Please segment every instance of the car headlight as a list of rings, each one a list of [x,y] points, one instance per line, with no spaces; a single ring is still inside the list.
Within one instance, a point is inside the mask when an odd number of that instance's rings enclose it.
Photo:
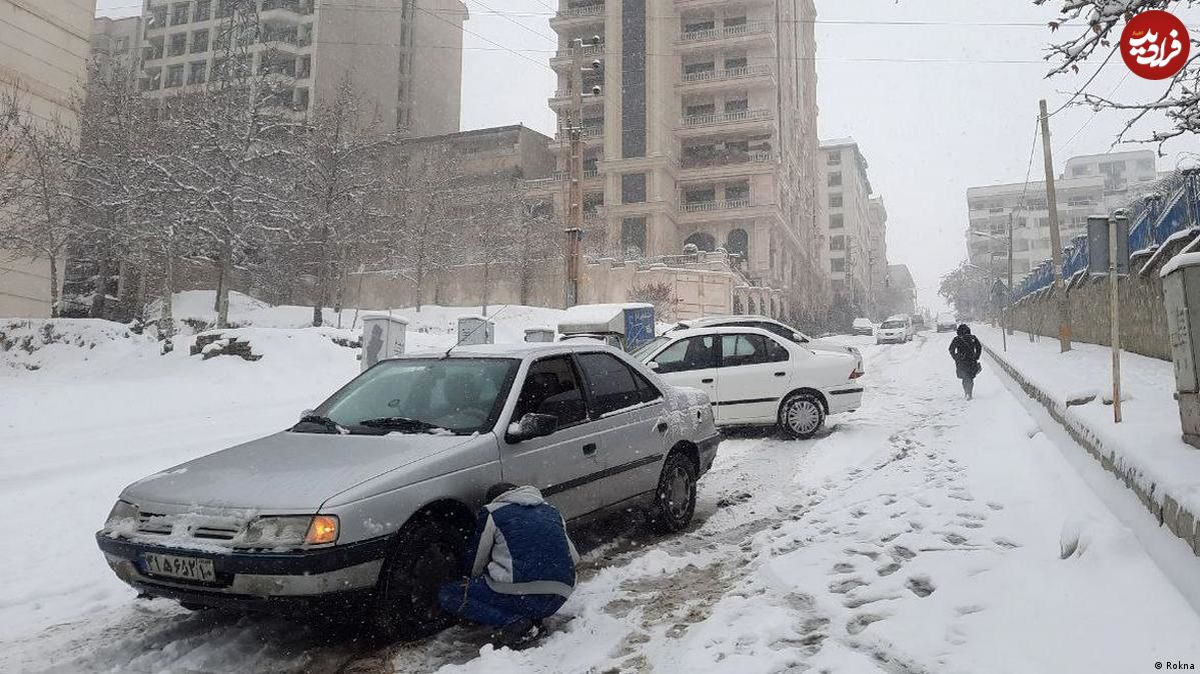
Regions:
[[[248,526],[242,540],[243,544],[258,547],[282,547],[289,546],[327,544],[336,542],[338,534],[338,520],[335,516],[321,515],[317,516],[266,516],[253,520]]]
[[[105,528],[110,529],[128,523],[136,523],[139,515],[138,507],[128,502],[122,500],[118,500],[111,509],[106,519]]]

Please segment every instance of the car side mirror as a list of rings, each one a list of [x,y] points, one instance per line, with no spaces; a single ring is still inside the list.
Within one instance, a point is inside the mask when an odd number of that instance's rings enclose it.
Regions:
[[[800,343],[806,343],[809,341],[800,334],[798,333],[793,333],[793,341]]]
[[[655,361],[650,362],[645,365],[649,369],[653,371],[659,371],[660,367],[659,363]]]
[[[558,427],[558,417],[551,415],[532,413],[527,413],[508,431],[507,436],[510,441],[517,442],[548,436],[554,433]]]
[[[302,419],[311,415],[314,413],[314,409],[305,409],[300,412],[300,418]]]

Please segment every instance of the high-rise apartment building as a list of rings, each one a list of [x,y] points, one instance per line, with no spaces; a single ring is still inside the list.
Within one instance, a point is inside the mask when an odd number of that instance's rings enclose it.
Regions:
[[[550,63],[558,74],[558,90],[549,105],[559,115],[560,143],[566,143],[566,119],[584,127],[584,211],[595,215],[585,245],[620,258],[678,255],[688,243],[703,251],[722,249],[740,256],[741,270],[750,284],[786,290],[766,305],[742,308],[778,315],[822,312],[827,276],[821,267],[816,195],[816,86],[813,0],[750,0],[736,4],[711,0],[562,0],[551,25],[559,36],[559,51]],[[572,110],[572,73],[577,49],[582,49],[582,110]],[[602,62],[600,70],[590,69],[593,58]]]
[[[270,72],[291,84],[278,89],[275,102],[298,112],[309,112],[317,102],[334,100],[343,82],[350,80],[361,101],[360,114],[386,128],[402,129],[415,136],[457,132],[460,121],[462,32],[468,9],[458,0],[354,0],[350,2],[319,0],[145,0],[141,90],[153,98],[205,87],[213,74],[213,62],[225,57],[233,30],[256,30],[243,51],[255,73]]]
[[[140,64],[141,52],[142,20],[140,15],[118,19],[98,17],[92,22],[91,45],[91,56],[97,67],[104,71],[119,67],[135,75]]]
[[[860,309],[871,312],[886,278],[886,212],[881,198],[875,196],[867,173],[868,165],[856,142],[850,138],[822,141],[820,147],[822,158],[819,163],[823,176],[819,183],[819,193],[824,209],[823,229],[826,240],[825,260],[831,277],[834,302],[847,301]]]
[[[971,264],[993,271],[1000,278],[1006,277],[1008,269],[1008,229],[1010,216],[1013,224],[1013,270],[1015,283],[1051,256],[1049,214],[1044,181],[973,187],[968,189],[969,228],[967,234],[968,256]],[[1149,150],[1072,157],[1067,160],[1064,173],[1055,181],[1061,244],[1068,247],[1077,236],[1085,235],[1088,215],[1103,215],[1125,206],[1140,195],[1139,190],[1150,186],[1158,177],[1154,152]]]
[[[74,125],[76,117],[75,103],[85,76],[89,51],[90,29],[95,8],[95,0],[0,0],[0,89],[15,89],[35,120],[48,120],[56,118],[69,125]],[[48,261],[18,258],[0,249],[0,316],[45,317],[51,313],[50,285],[52,274]],[[61,266],[54,272],[61,276]]]

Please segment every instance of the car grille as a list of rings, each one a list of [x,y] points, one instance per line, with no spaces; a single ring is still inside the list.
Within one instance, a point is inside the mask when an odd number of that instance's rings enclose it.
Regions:
[[[138,517],[137,532],[142,534],[159,535],[170,535],[174,533],[185,533],[195,539],[223,541],[233,540],[241,530],[241,526],[228,524],[228,519],[220,523],[213,522],[207,523],[194,523],[194,516],[187,516],[186,531],[175,532],[176,526],[180,524],[180,517],[148,512],[141,512]]]

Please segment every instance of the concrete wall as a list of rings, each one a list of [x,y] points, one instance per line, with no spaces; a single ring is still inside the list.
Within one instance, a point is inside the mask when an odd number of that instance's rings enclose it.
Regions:
[[[95,0],[0,0],[0,89],[17,88],[34,118],[48,120],[56,116],[72,125],[75,119],[74,102],[85,76],[90,44],[90,32],[95,6]],[[20,259],[0,250],[0,316],[45,317],[50,315],[50,280],[49,263],[38,260]]]
[[[1158,273],[1166,259],[1165,255],[1161,261],[1145,273],[1137,273],[1142,264],[1132,264],[1134,273],[1119,281],[1119,299],[1121,326],[1121,345],[1123,349],[1146,356],[1169,360],[1171,355],[1167,332],[1162,283]],[[1070,308],[1072,338],[1077,341],[1106,345],[1110,344],[1110,311],[1108,278],[1086,279],[1066,292]],[[1058,304],[1051,288],[1043,293],[1027,298],[1011,310],[1011,326],[1018,330],[1056,338],[1058,334]]]

